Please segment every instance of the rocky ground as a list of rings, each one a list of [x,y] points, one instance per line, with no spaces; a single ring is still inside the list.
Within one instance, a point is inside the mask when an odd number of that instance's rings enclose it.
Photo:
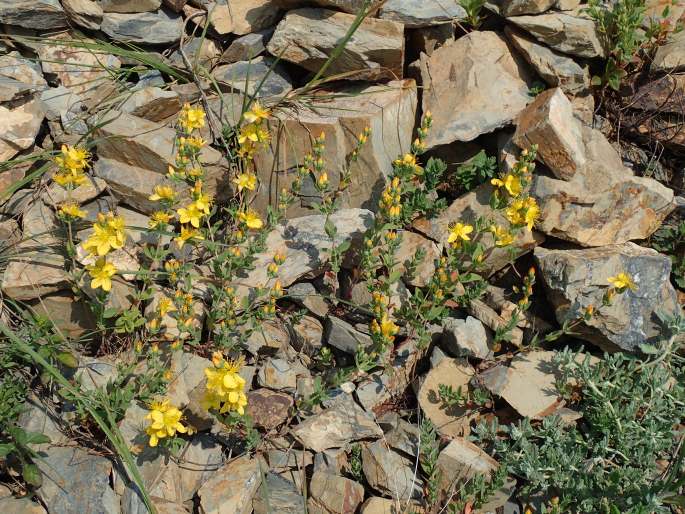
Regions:
[[[130,227],[145,227],[156,206],[149,198],[175,162],[176,120],[185,102],[205,107],[209,121],[200,134],[211,144],[202,149],[206,187],[219,201],[234,193],[222,127],[237,126],[246,95],[255,95],[272,110],[270,146],[254,155],[254,171],[261,185],[251,203],[262,215],[292,179],[316,135],[325,133],[328,176],[335,183],[365,126],[372,132],[350,172],[350,183],[332,220],[339,241],[350,241],[351,253],[337,277],[328,272],[328,231],[325,217],[309,209],[318,195],[314,183],[306,181],[286,220],[269,234],[250,271],[234,287],[245,296],[265,282],[274,253],[288,252],[277,274],[285,291],[276,315],[243,341],[248,412],[261,437],[250,452],[200,407],[210,352],[186,346],[170,355],[168,399],[188,416],[197,430],[174,459],[145,444],[145,406],[133,401],[119,424],[158,512],[220,514],[438,512],[426,497],[429,477],[421,469],[421,419],[428,418],[437,431],[437,468],[447,485],[496,472],[499,462],[468,438],[476,424],[494,416],[503,424],[557,415],[580,427],[583,415],[568,406],[554,387],[560,375],[554,357],[566,343],[600,358],[604,352],[638,355],[664,338],[660,316],[680,314],[682,297],[671,281],[672,258],[649,247],[650,237],[683,208],[682,129],[685,57],[685,33],[675,34],[661,46],[633,84],[624,103],[590,85],[592,72],[607,56],[606,43],[594,22],[575,0],[500,0],[485,5],[481,29],[470,30],[465,9],[453,0],[387,0],[374,9],[322,76],[336,79],[314,89],[310,81],[343,38],[366,2],[355,0],[121,0],[0,0],[0,257],[3,319],[9,323],[17,303],[51,319],[62,336],[73,342],[79,366],[69,379],[90,391],[107,384],[135,352],[133,340],[113,335],[108,345],[85,343],[97,325],[87,297],[74,291],[55,210],[65,193],[51,181],[50,151],[88,141],[94,158],[87,182],[73,192],[92,223],[97,212],[116,211]],[[432,339],[427,349],[401,331],[386,365],[354,374],[314,405],[306,403],[337,367],[354,365],[356,350],[373,345],[365,311],[373,301],[352,257],[373,221],[394,160],[410,149],[420,118],[430,111],[434,121],[426,141],[427,155],[445,159],[448,177],[484,150],[504,172],[514,166],[521,149],[537,145],[537,167],[529,190],[542,209],[534,231],[520,231],[510,249],[490,248],[480,273],[490,281],[480,295],[429,327]],[[0,460],[0,508],[6,512],[139,514],[147,510],[114,455],[82,430],[64,430],[77,416],[74,406],[37,386],[18,422],[23,429],[48,435],[51,442],[34,445],[43,486],[31,489]],[[416,219],[404,229],[396,260],[406,265],[418,251],[428,255],[416,270],[403,272],[392,300],[400,305],[430,282],[454,221],[496,215],[489,203],[489,180],[468,191],[448,180],[437,189],[448,206],[434,217]],[[107,306],[125,310],[133,304],[147,233],[138,229],[116,256],[118,267],[131,272],[115,277]],[[524,512],[517,490],[522,478],[511,474],[486,503],[452,512]],[[463,392],[478,389],[490,398],[484,405],[446,408],[437,392],[447,386]],[[515,289],[532,265],[537,275],[532,308],[519,318]],[[610,277],[626,271],[638,286],[602,307]],[[575,322],[573,337],[531,349],[531,339]],[[203,279],[194,284],[208,304],[212,271],[197,261]],[[206,306],[200,301],[193,319],[207,341]],[[664,2],[649,0],[647,15],[661,14]],[[156,309],[164,290],[144,307],[146,315]],[[668,16],[678,20],[683,9],[675,7]]]

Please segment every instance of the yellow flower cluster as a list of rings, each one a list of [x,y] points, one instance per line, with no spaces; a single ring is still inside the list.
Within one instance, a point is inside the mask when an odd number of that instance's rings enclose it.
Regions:
[[[53,175],[53,180],[58,184],[66,189],[72,189],[86,182],[85,170],[88,166],[88,160],[91,154],[85,149],[66,145],[61,146],[61,153],[53,159],[58,168],[57,172]]]
[[[247,209],[238,212],[238,220],[245,225],[248,229],[258,230],[263,227],[263,221],[259,216],[257,212],[251,209]]]
[[[401,202],[401,183],[399,177],[394,177],[389,185],[383,190],[379,204],[381,211],[388,219],[395,219],[400,216],[402,207]]]
[[[87,215],[87,211],[81,209],[77,203],[73,201],[68,201],[63,203],[58,206],[58,216],[66,221],[71,221],[76,219],[83,218]]]
[[[174,437],[177,433],[192,433],[193,429],[182,424],[183,414],[179,409],[171,405],[169,400],[165,400],[161,402],[156,402],[151,405],[148,413],[145,418],[151,421],[145,431],[149,437],[149,447],[156,447],[160,440],[170,437]]]
[[[81,245],[88,253],[97,257],[95,263],[86,267],[91,277],[91,288],[96,289],[101,288],[106,292],[110,292],[112,285],[112,277],[116,274],[117,270],[113,264],[107,261],[106,256],[110,251],[123,248],[126,240],[125,223],[123,218],[110,213],[105,214],[99,213],[96,221],[93,225],[93,234]]]
[[[374,318],[371,322],[370,327],[372,334],[378,337],[381,347],[386,347],[390,345],[394,342],[395,336],[398,332],[399,328],[389,316],[390,304],[387,296],[378,291],[374,291],[372,295],[372,310],[374,314]]]
[[[423,174],[424,170],[417,162],[416,155],[412,153],[406,153],[402,158],[394,161],[394,166],[399,167],[405,168],[415,175],[419,175]],[[417,139],[414,144],[420,144],[420,140]]]
[[[252,158],[257,148],[258,144],[262,144],[268,142],[270,137],[269,131],[263,127],[264,121],[270,117],[270,110],[263,108],[258,101],[254,101],[250,109],[243,114],[243,120],[247,122],[240,129],[238,136],[238,140],[239,148],[238,153],[241,157],[248,158]]]
[[[632,277],[628,274],[624,272],[619,272],[616,276],[607,278],[608,281],[619,293],[629,289],[633,291],[637,290],[637,286],[634,281]]]
[[[540,210],[538,205],[534,198],[530,197],[523,199],[517,199],[510,203],[509,207],[506,208],[505,213],[509,221],[515,226],[527,226],[528,230],[532,230],[533,226],[540,216]]]
[[[473,231],[473,226],[459,222],[451,224],[447,242],[452,245],[456,247],[460,245],[464,241],[470,241],[470,235]]]
[[[178,124],[182,131],[187,134],[191,134],[195,130],[203,128],[205,125],[205,112],[199,108],[192,108],[189,103],[185,103],[179,116]]]
[[[236,412],[240,415],[244,415],[244,409],[247,404],[247,398],[245,394],[244,389],[246,383],[244,379],[239,375],[239,371],[244,362],[242,358],[235,360],[225,360],[221,354],[218,352],[213,355],[213,367],[204,369],[207,381],[206,386],[207,391],[203,403],[204,407],[208,410],[217,410],[219,413]]]

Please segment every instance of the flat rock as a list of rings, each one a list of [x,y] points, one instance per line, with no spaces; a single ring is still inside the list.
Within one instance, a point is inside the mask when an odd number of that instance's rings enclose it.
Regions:
[[[251,416],[255,426],[270,430],[275,428],[284,422],[287,418],[290,409],[293,405],[293,399],[290,395],[263,388],[248,392],[248,400],[247,413]]]
[[[254,514],[270,514],[274,513],[283,514],[300,514],[305,511],[305,501],[299,489],[290,481],[274,473],[270,472],[265,475],[262,483],[253,500]]]
[[[290,77],[282,64],[277,64],[273,59],[260,56],[248,61],[241,61],[219,66],[213,70],[212,74],[222,91],[231,92],[235,91],[259,97],[281,97],[293,89]]]
[[[225,2],[208,2],[211,11],[210,22],[212,29],[221,35],[232,33],[238,35],[243,35],[258,31],[274,25],[281,16],[277,4],[274,0],[232,0],[229,4]]]
[[[337,475],[321,472],[314,472],[311,479],[309,489],[310,496],[308,502],[308,507],[307,511],[313,514],[343,514],[355,512],[364,497],[364,487],[360,484],[347,478]]]
[[[493,5],[494,9],[502,16],[507,17],[528,14],[539,14],[545,12],[555,5],[556,0],[495,0],[489,5]]]
[[[405,230],[397,232],[401,239],[400,243],[394,255],[398,265],[396,269],[403,272],[403,281],[408,285],[419,287],[425,287],[430,281],[435,271],[435,262],[442,254],[442,248],[430,240],[417,233]],[[410,264],[419,251],[424,252],[425,256],[418,264],[411,275],[407,272]]]
[[[478,475],[483,475],[489,478],[490,474],[498,468],[498,463],[486,453],[477,446],[464,438],[458,437],[452,440],[439,454],[436,465],[441,473],[441,481],[445,489],[449,488],[453,483],[462,481],[466,482]]]
[[[529,37],[521,31],[515,30],[509,26],[505,28],[505,33],[514,46],[547,84],[553,87],[560,87],[565,93],[574,94],[587,91],[590,85],[590,75],[587,66],[583,67],[572,58],[560,52],[553,50]]]
[[[36,314],[47,318],[56,326],[60,333],[64,334],[66,337],[75,339],[96,329],[96,320],[90,308],[85,301],[75,299],[71,293],[65,292],[58,293],[43,296],[38,300],[30,301],[30,307]]]
[[[31,93],[44,90],[48,87],[47,83],[42,74],[41,68],[39,64],[26,58],[15,52],[0,56],[0,78],[2,81],[0,84],[0,101],[5,102],[14,100]]]
[[[289,325],[289,330],[291,337],[291,344],[295,349],[308,355],[318,355],[323,345],[323,335],[324,329],[322,323],[315,317],[304,315],[297,321]]]
[[[419,456],[421,435],[419,424],[413,424],[406,421],[396,412],[388,412],[381,417],[378,421],[380,426],[385,431],[384,439],[391,448],[410,457],[414,457]]]
[[[359,84],[341,88],[331,95],[325,95],[325,100],[312,99],[308,106],[280,109],[268,123],[274,138],[273,142],[255,155],[256,172],[261,185],[255,200],[255,207],[264,213],[267,205],[276,206],[281,189],[290,185],[295,178],[303,156],[312,152],[313,139],[324,132],[326,141],[324,155],[330,186],[333,190],[338,188],[340,173],[349,168],[350,185],[339,198],[340,207],[361,207],[375,210],[388,177],[392,172],[392,162],[409,148],[412,142],[417,99],[416,85],[413,80],[391,82],[380,86]],[[321,200],[311,178],[307,177],[302,184],[300,200],[288,208],[288,218],[313,213],[311,206]],[[358,138],[365,126],[371,128],[371,135],[359,152],[357,161],[348,165],[347,158],[357,147]]]
[[[354,15],[323,9],[303,8],[289,11],[279,24],[267,47],[270,53],[313,72],[317,72],[332,53],[355,20]],[[367,17],[361,24],[345,48],[344,58],[336,59],[327,69],[325,76],[345,74],[342,78],[350,80],[364,80],[401,79],[403,75],[404,43],[403,26],[395,22]]]
[[[180,16],[171,14],[162,9],[158,11],[132,14],[126,13],[104,13],[101,30],[115,41],[127,43],[154,44],[164,45],[176,43],[181,37],[183,24]]]
[[[62,5],[70,20],[76,24],[90,30],[99,30],[103,14],[102,6],[93,0],[62,0]]]
[[[473,376],[474,372],[470,365],[465,361],[447,358],[443,358],[438,364],[429,371],[420,387],[418,394],[418,402],[425,414],[429,418],[440,434],[451,438],[463,435],[468,432],[471,417],[465,408],[457,407],[444,408],[438,394],[440,385],[451,386],[454,391],[461,389],[464,394],[468,391],[470,381]]]
[[[294,392],[297,385],[298,378],[310,376],[309,370],[296,360],[290,361],[279,358],[270,358],[261,367],[257,375],[258,381],[261,386],[277,390]]]
[[[328,316],[325,321],[324,328],[324,339],[327,344],[344,352],[354,355],[360,347],[367,351],[371,347],[373,343],[370,336],[355,329],[353,325],[339,318],[332,316]]]
[[[44,118],[44,107],[39,98],[29,97],[15,102],[0,104],[0,161],[7,161],[15,156],[21,151],[30,148],[34,143]]]
[[[26,252],[22,252],[21,256],[14,257],[6,266],[2,279],[2,291],[9,297],[15,300],[32,300],[48,294],[69,288],[70,284],[65,268],[65,260],[63,256],[50,251],[46,252],[33,250]]]
[[[123,112],[152,121],[157,122],[162,121],[177,114],[181,109],[181,103],[179,94],[173,91],[168,90],[164,90],[158,87],[147,87],[134,91],[118,108]]]
[[[671,35],[667,43],[658,47],[650,67],[651,72],[664,72],[681,71],[685,66],[685,35],[682,31]]]
[[[252,501],[262,482],[262,474],[259,461],[248,456],[243,456],[229,462],[220,469],[215,472],[213,476],[202,485],[198,492],[201,512],[205,514],[250,514],[252,510]]]
[[[272,355],[286,348],[290,341],[290,335],[288,330],[280,320],[266,320],[249,335],[244,344],[247,351],[254,355]]]
[[[311,313],[320,318],[325,317],[329,310],[329,306],[323,295],[318,292],[314,285],[309,282],[302,282],[291,285],[287,290],[287,297],[293,301],[307,308]]]
[[[72,201],[81,204],[85,203],[93,199],[105,191],[107,185],[105,181],[97,177],[87,177],[87,181],[68,192],[56,183],[51,184],[46,191],[44,199],[48,205],[55,206],[68,201]]]
[[[267,29],[241,36],[232,41],[231,43],[221,55],[219,60],[223,63],[232,63],[240,61],[248,61],[253,59],[266,51],[266,46],[273,33],[273,29]]]
[[[213,68],[217,63],[221,54],[221,48],[213,39],[198,37],[194,37],[185,43],[183,48],[185,55],[191,66],[200,66],[209,70]],[[178,68],[185,69],[186,65],[182,55],[179,49],[171,54],[169,61]]]
[[[0,3],[0,23],[19,26],[24,28],[45,30],[52,29],[57,29],[67,27],[68,23],[67,17],[58,0],[11,0]]]
[[[670,282],[671,260],[653,250],[630,243],[626,244],[579,250],[558,250],[536,249],[535,258],[543,279],[548,299],[555,309],[557,319],[561,322],[578,318],[590,304],[596,309],[593,317],[574,330],[582,338],[590,341],[609,351],[639,352],[639,344],[655,344],[663,335],[663,330],[655,312],[671,315],[679,312],[675,291]],[[615,296],[610,306],[602,306],[602,298],[610,285],[606,279],[624,271],[632,276],[638,288],[634,291],[629,290]]]
[[[47,512],[39,503],[31,501],[31,499],[26,497],[22,498],[15,498],[11,496],[0,498],[0,508],[4,514],[47,514]]]
[[[362,445],[362,468],[367,481],[371,487],[383,494],[405,500],[412,498],[421,498],[423,484],[419,476],[414,472],[415,466],[414,460],[403,456],[389,448],[383,441],[381,440]]]
[[[332,448],[342,447],[351,442],[365,439],[378,438],[384,433],[374,420],[372,416],[367,413],[350,398],[340,401],[318,414],[313,415],[292,429],[293,436],[306,448],[319,452]]]
[[[443,326],[444,330],[442,339],[445,350],[451,355],[455,357],[471,357],[481,359],[487,359],[492,358],[493,354],[491,347],[491,338],[482,322],[471,316],[467,316],[466,319],[462,319],[453,317],[447,317],[443,322]]]
[[[160,8],[163,0],[98,0],[104,12],[113,13],[139,13],[155,11]]]
[[[388,0],[381,7],[378,13],[379,18],[403,23],[406,28],[412,28],[425,27],[450,22],[454,20],[463,20],[466,16],[466,12],[460,4],[455,2],[442,2],[439,0],[430,0],[426,1],[416,0]]]
[[[552,12],[531,16],[521,16],[509,17],[508,20],[531,34],[540,41],[555,50],[575,56],[588,58],[605,57],[606,53],[598,30],[594,21],[577,10],[569,12]]]
[[[470,141],[481,135],[510,124],[532,99],[529,93],[529,78],[510,51],[504,38],[495,32],[485,31],[474,31],[435,50],[430,57],[422,54],[419,64],[423,88],[423,112],[432,111],[433,124],[427,139],[428,148],[459,141]]]

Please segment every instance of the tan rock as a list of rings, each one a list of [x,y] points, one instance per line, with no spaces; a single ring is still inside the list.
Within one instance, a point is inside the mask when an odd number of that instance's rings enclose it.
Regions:
[[[420,235],[416,233],[408,231],[402,231],[400,244],[395,254],[395,259],[399,264],[397,269],[404,272],[403,280],[409,285],[420,287],[424,287],[430,282],[435,270],[435,260],[441,256],[442,252],[440,246]],[[424,257],[415,268],[412,275],[406,273],[409,266],[419,251],[424,252]]]
[[[390,449],[382,439],[362,446],[362,466],[365,478],[371,487],[383,494],[404,500],[421,498],[422,492],[422,479],[414,471],[414,461]]]
[[[480,448],[466,439],[461,437],[456,437],[441,451],[436,464],[441,473],[441,479],[442,487],[447,489],[455,483],[463,481],[466,482],[478,475],[483,475],[489,478],[490,474],[498,468],[498,463]]]
[[[103,11],[101,6],[93,0],[62,0],[62,5],[69,18],[76,24],[88,29],[94,30],[98,30],[103,16]]]
[[[107,184],[103,179],[89,176],[86,182],[73,189],[70,192],[55,183],[50,184],[45,194],[45,200],[49,205],[56,206],[68,201],[73,201],[81,204],[86,203],[105,191]]]
[[[123,112],[152,121],[159,122],[177,114],[181,109],[181,104],[179,95],[175,92],[166,90],[156,87],[147,87],[134,92],[120,105],[119,109]]]
[[[344,514],[355,512],[357,508],[364,498],[364,489],[362,485],[352,480],[340,476],[322,472],[315,472],[312,476],[309,491],[311,495],[308,502],[308,512],[315,514]]]
[[[279,10],[274,0],[232,0],[229,4],[220,1],[216,2],[211,12],[210,23],[213,29],[221,35],[232,33],[238,35],[243,35],[261,30],[271,26],[279,19]]]
[[[262,479],[259,461],[248,456],[243,456],[229,462],[220,469],[199,489],[200,507],[204,514],[250,514],[252,510],[252,499],[260,486]]]
[[[104,12],[125,13],[139,13],[158,10],[163,0],[99,0],[100,5]]]
[[[44,108],[40,99],[30,97],[19,101],[0,105],[0,161],[7,161],[15,156],[22,150],[28,149],[33,145],[44,118]]]
[[[527,14],[539,14],[544,12],[551,8],[555,4],[556,0],[505,0],[498,2],[499,12],[501,15],[506,17]]]
[[[52,321],[59,332],[72,339],[78,338],[96,328],[95,317],[86,302],[75,299],[70,293],[64,292],[44,296],[37,300],[30,302],[31,308],[35,313]]]
[[[22,56],[16,52],[0,56],[0,76],[10,78],[15,80],[26,86],[26,91],[39,91],[48,87],[46,82],[42,74],[40,65]],[[1,98],[3,102],[13,100],[15,96],[7,96],[3,90]]]
[[[668,42],[658,48],[650,67],[651,72],[662,72],[681,71],[685,65],[685,33],[679,32],[670,36]]]
[[[533,145],[538,145],[538,157],[554,174],[558,179],[569,180],[579,171],[583,169],[586,164],[581,122],[574,117],[572,104],[558,87],[546,91],[538,95],[533,103],[528,106],[519,116],[516,130],[512,140],[521,148],[529,148]]]
[[[63,256],[52,252],[40,252],[34,250],[30,251],[22,251],[21,255],[10,260],[6,267],[2,280],[2,291],[9,297],[15,300],[31,300],[52,293],[69,288],[70,283],[65,270],[65,260]]]
[[[289,11],[277,27],[275,32],[267,46],[268,51],[273,55],[278,55],[283,59],[297,64],[316,73],[332,53],[351,26],[355,19],[354,15],[323,9],[302,8]],[[403,75],[404,43],[403,26],[395,22],[367,17],[346,45],[344,58],[335,60],[326,71],[325,76],[345,74],[342,78],[349,80],[364,80],[401,79]]]
[[[510,124],[519,113],[532,99],[529,94],[528,77],[510,51],[503,37],[494,32],[486,31],[475,31],[434,51],[430,57],[423,55],[419,58],[423,89],[423,112],[432,112],[433,124],[427,140],[428,147],[433,147],[459,141],[470,141],[481,135]]]

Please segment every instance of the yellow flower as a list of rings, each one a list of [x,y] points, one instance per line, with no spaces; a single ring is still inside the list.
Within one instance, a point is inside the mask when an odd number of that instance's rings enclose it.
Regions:
[[[384,338],[388,340],[392,341],[399,330],[399,327],[384,313],[381,319],[380,323],[375,319],[372,320],[371,327],[372,332],[380,335]]]
[[[53,179],[56,183],[65,188],[76,187],[83,184],[87,181],[86,175],[80,170],[61,170],[53,175]]]
[[[247,398],[244,392],[245,381],[238,373],[243,363],[242,358],[234,361],[225,361],[221,355],[215,355],[213,358],[214,368],[206,368],[205,373],[207,380],[206,388],[207,392],[203,402],[204,407],[208,410],[211,409],[218,409],[220,413],[225,413],[231,411],[236,411],[239,415],[244,415],[244,408],[247,404]]]
[[[154,229],[165,225],[169,223],[173,217],[173,214],[162,211],[155,211],[150,217],[148,224],[149,228]]]
[[[111,212],[106,215],[99,213],[97,221],[93,226],[93,233],[83,244],[83,248],[90,253],[94,253],[100,256],[106,255],[111,249],[119,249],[123,247],[126,239],[124,220],[119,216],[114,216]]]
[[[106,261],[106,258],[101,257],[96,260],[94,265],[87,266],[87,269],[92,279],[90,288],[95,289],[101,288],[108,293],[111,289],[112,283],[111,279],[117,271],[114,265]]]
[[[200,137],[180,137],[179,140],[179,145],[181,146],[188,147],[194,150],[200,150],[207,143]]]
[[[66,145],[62,145],[61,150],[61,154],[55,157],[54,161],[61,169],[70,171],[71,172],[82,172],[88,165],[87,160],[90,156],[89,152],[85,149]]]
[[[151,421],[146,430],[147,435],[150,437],[149,442],[149,447],[156,447],[160,439],[175,436],[177,432],[182,433],[188,432],[188,428],[181,423],[183,415],[179,409],[171,405],[167,399],[162,402],[153,403],[150,407],[150,411],[145,418]]]
[[[452,225],[448,238],[448,243],[458,243],[462,240],[467,241],[471,238],[467,235],[474,231],[472,225],[466,225],[459,222]]]
[[[637,290],[637,286],[630,275],[624,272],[619,272],[616,276],[607,278],[608,282],[614,286],[617,290],[622,291],[626,289]]]
[[[159,201],[163,200],[171,202],[175,201],[176,193],[171,186],[160,185],[156,185],[153,190],[153,194],[148,197],[149,200],[154,201]]]
[[[263,228],[263,223],[260,217],[255,211],[251,210],[242,211],[237,214],[239,218],[248,228],[257,230]]]
[[[249,123],[254,123],[263,119],[269,118],[270,114],[270,110],[264,109],[258,101],[254,101],[252,105],[250,110],[244,113],[243,118]]]
[[[515,239],[513,235],[510,231],[503,227],[498,225],[494,225],[489,228],[493,234],[495,238],[495,242],[496,246],[502,247],[511,245]]]
[[[80,209],[78,204],[72,201],[73,202],[66,202],[62,204],[57,208],[59,212],[63,217],[76,219],[77,218],[83,218],[87,215],[87,211]]]
[[[193,130],[203,128],[205,125],[205,112],[199,108],[191,108],[190,103],[185,103],[179,117],[179,125],[188,133],[192,132]]]
[[[531,231],[540,214],[540,210],[534,198],[529,197],[527,198],[514,201],[505,211],[505,213],[510,222],[515,225],[526,225]]]
[[[326,172],[324,172],[318,177],[317,181],[318,185],[323,188],[327,185],[329,180]]]
[[[179,216],[179,221],[182,223],[190,223],[194,228],[199,228],[201,218],[204,216],[204,212],[198,208],[195,202],[193,202],[186,207],[177,209],[177,212]]]
[[[505,188],[511,196],[515,197],[519,196],[522,190],[522,186],[519,178],[511,174],[506,174],[504,181],[496,178],[491,180],[491,184],[497,187],[505,187]]]
[[[168,312],[176,311],[177,310],[173,302],[170,298],[163,297],[159,300],[157,308],[159,316],[161,317],[165,316]]]
[[[174,239],[178,245],[179,249],[183,247],[186,242],[191,239],[204,240],[204,238],[200,232],[200,231],[194,228],[190,228],[186,226],[182,226],[180,235]]]
[[[238,137],[239,144],[263,142],[268,141],[269,133],[261,128],[257,125],[253,123],[243,126]]]
[[[406,166],[412,168],[416,174],[420,174],[423,172],[423,168],[417,164],[415,154],[407,153],[400,159],[395,160],[394,163],[397,166]]]
[[[254,191],[256,187],[256,175],[249,173],[241,173],[237,178],[232,181],[237,184],[238,190],[241,191],[244,189],[247,189],[251,191]]]

